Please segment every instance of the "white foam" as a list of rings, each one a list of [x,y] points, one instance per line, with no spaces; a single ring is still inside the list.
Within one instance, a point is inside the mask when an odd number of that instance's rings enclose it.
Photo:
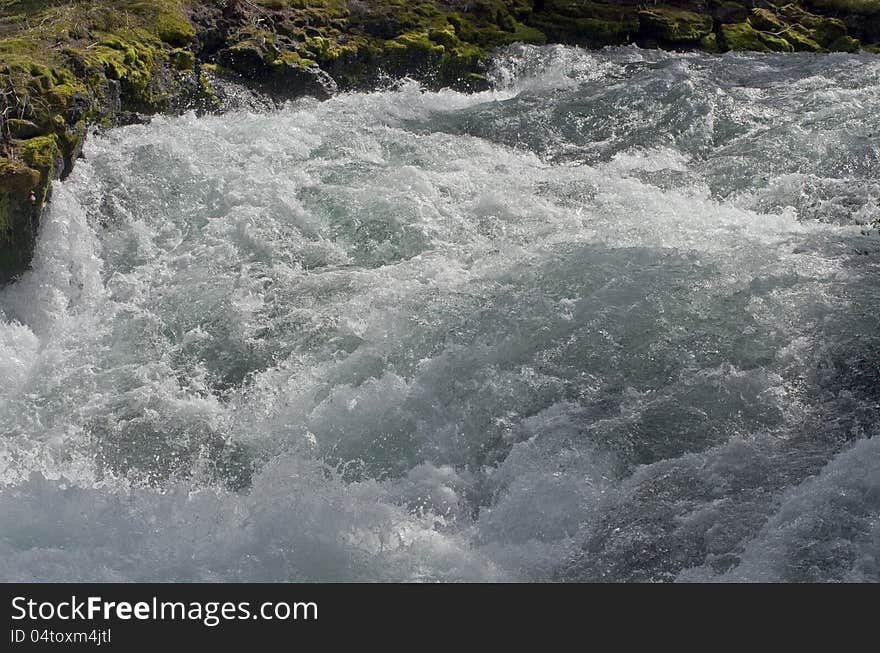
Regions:
[[[828,159],[811,155],[810,116],[780,110],[829,91],[815,81],[784,86],[766,80],[812,76],[780,59],[665,54],[626,48],[595,53],[556,47],[522,48],[499,60],[496,89],[482,93],[428,92],[410,79],[378,92],[299,101],[262,113],[245,109],[211,117],[160,118],[91,138],[73,176],[56,186],[31,272],[0,294],[0,578],[11,580],[413,580],[672,579],[688,567],[692,577],[783,577],[804,532],[787,523],[838,522],[859,531],[828,578],[871,579],[877,538],[852,501],[837,511],[831,486],[867,491],[850,472],[822,472],[818,481],[801,483],[837,453],[840,439],[865,435],[874,409],[858,375],[864,360],[841,333],[871,333],[871,268],[851,261],[852,220],[871,216],[870,180],[858,165],[842,178]],[[810,219],[797,195],[825,192],[841,220]],[[852,118],[869,91],[837,95]],[[828,80],[871,74],[839,64]],[[854,117],[849,144],[866,153]],[[827,469],[849,468],[846,454]]]

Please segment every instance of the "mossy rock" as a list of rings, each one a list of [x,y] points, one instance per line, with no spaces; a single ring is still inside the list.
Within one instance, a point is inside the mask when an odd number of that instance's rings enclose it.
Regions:
[[[790,22],[795,23],[797,27],[792,28],[793,35],[785,34],[786,38],[795,45],[796,49],[800,50],[806,47],[812,49],[813,43],[817,44],[823,49],[835,51],[855,51],[860,47],[857,41],[849,31],[848,24],[857,28],[862,28],[860,34],[866,34],[865,26],[871,24],[871,18],[864,18],[857,20],[853,16],[848,17],[848,23],[838,18],[818,15],[808,12],[798,5],[790,2],[779,11]]]
[[[778,35],[763,31],[759,31],[758,34],[760,39],[767,47],[770,51],[777,52],[794,52],[794,47],[787,41]]]
[[[423,56],[431,58],[441,56],[445,51],[445,46],[432,40],[428,32],[407,32],[385,43],[386,52],[407,52],[412,53],[417,56]]]
[[[508,43],[523,43],[539,45],[546,44],[548,40],[546,35],[538,29],[520,22],[516,20],[513,31],[503,38]]]
[[[703,37],[700,41],[700,48],[705,51],[712,53],[716,53],[720,51],[720,47],[718,43],[717,35],[714,33],[710,33]]]
[[[0,157],[0,241],[9,239],[15,229],[14,214],[23,206],[27,205],[30,193],[36,189],[39,183],[40,177],[39,173],[27,166],[24,162],[11,160],[5,157]]]
[[[753,9],[749,18],[749,22],[758,30],[763,31],[776,32],[780,32],[786,28],[786,24],[773,13],[767,9],[758,7]]]
[[[164,11],[157,16],[155,25],[157,34],[161,40],[174,46],[182,47],[187,46],[192,42],[196,35],[195,30],[192,25],[181,12]]]
[[[720,39],[724,48],[728,50],[744,50],[760,52],[793,52],[794,48],[789,42],[775,35],[757,30],[748,22],[720,25]]]
[[[830,48],[831,44],[848,35],[848,31],[845,24],[840,20],[835,18],[819,17],[815,17],[809,24],[813,34],[813,38],[824,47]]]
[[[834,52],[843,52],[854,53],[859,51],[860,47],[860,43],[858,40],[846,35],[844,35],[831,42],[827,47],[828,50]]]
[[[464,12],[452,12],[445,17],[445,21],[452,26],[455,35],[460,41],[470,43],[485,48],[489,48],[506,45],[516,42],[537,43],[544,43],[547,39],[545,33],[533,26],[527,25],[515,19],[509,14],[496,13],[491,20],[485,15],[481,19]]]
[[[815,19],[821,20],[821,18],[805,10],[800,4],[790,2],[780,7],[778,14],[790,23],[797,23],[807,27],[811,26],[811,21]]]
[[[752,50],[760,52],[769,52],[770,50],[761,39],[757,30],[748,22],[740,22],[742,23],[726,24],[720,26],[719,34],[722,47],[727,50]]]
[[[813,32],[800,25],[793,25],[782,35],[793,47],[796,52],[818,52],[823,50],[822,46],[813,37]]]
[[[285,56],[275,61],[272,65],[269,90],[285,97],[311,96],[320,99],[327,99],[339,91],[335,80],[313,62],[307,64],[304,60],[292,61]]]
[[[440,60],[446,53],[446,46],[431,40],[427,32],[408,32],[385,42],[380,57],[383,67],[393,75],[404,75],[422,73],[427,73],[429,69],[439,64]]]
[[[168,53],[169,60],[176,69],[182,71],[190,71],[195,69],[195,56],[191,50],[180,48],[175,48]]]
[[[44,128],[30,121],[16,118],[8,118],[5,123],[6,130],[9,136],[14,139],[27,139],[44,133]]]
[[[669,43],[685,43],[698,41],[710,33],[713,25],[711,17],[674,7],[659,5],[646,10],[639,11],[640,33],[645,36],[654,37]]]
[[[56,135],[39,136],[22,141],[18,144],[18,150],[23,161],[30,167],[37,170],[53,170],[60,159],[61,152]]]
[[[3,126],[6,141],[0,155],[4,156],[0,176],[0,284],[25,268],[33,250],[33,237],[42,206],[50,192],[52,179],[67,174],[80,152],[87,124],[110,122],[129,111],[151,113],[168,108],[170,96],[200,87],[194,74],[195,60],[188,48],[196,33],[184,9],[184,0],[117,0],[110,4],[87,1],[0,0],[0,18],[7,18],[14,3],[26,20],[0,23],[0,85],[14,92],[14,119]]]
[[[36,193],[38,202],[41,206],[46,200],[51,180],[59,178],[64,170],[64,160],[58,136],[53,134],[31,138],[16,144],[22,161],[29,167],[39,173],[40,181]]]
[[[0,284],[5,284],[27,268],[32,257],[35,244],[35,229],[39,208],[30,198],[30,193],[39,189],[40,174],[21,163],[0,157]]]
[[[249,39],[222,50],[217,57],[217,61],[220,66],[244,75],[259,75],[267,65],[271,63],[265,43],[257,39]]]
[[[574,2],[562,0],[547,0],[542,11],[535,11],[525,19],[526,24],[544,33],[549,41],[597,47],[631,42],[641,28],[636,5],[622,5],[597,2]]]
[[[37,126],[40,134],[52,129],[55,118],[66,110],[70,97],[77,92],[86,90],[85,84],[72,78],[71,73],[57,72],[47,67],[38,65],[22,57],[17,62],[0,68],[0,84],[15,92],[17,104],[13,107],[17,115],[25,122],[18,124],[14,122],[10,125],[17,125],[23,132],[16,135],[21,138],[33,136],[25,132],[34,130],[25,124],[30,123]]]
[[[430,29],[428,32],[428,38],[435,43],[439,44],[449,49],[456,47],[461,44],[461,41],[456,33],[454,26],[452,24],[448,24],[441,29]]]

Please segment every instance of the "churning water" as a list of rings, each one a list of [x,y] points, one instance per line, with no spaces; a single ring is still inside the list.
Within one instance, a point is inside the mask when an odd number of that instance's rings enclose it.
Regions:
[[[678,55],[629,48],[592,52],[560,47],[516,49],[498,60],[495,91],[476,94],[429,93],[407,80],[380,92],[342,95],[322,104],[306,99],[272,111],[235,110],[221,116],[164,118],[94,136],[73,176],[57,185],[32,271],[0,294],[0,578],[16,580],[880,580],[880,395],[880,244],[857,225],[880,218],[880,60],[866,55]]]

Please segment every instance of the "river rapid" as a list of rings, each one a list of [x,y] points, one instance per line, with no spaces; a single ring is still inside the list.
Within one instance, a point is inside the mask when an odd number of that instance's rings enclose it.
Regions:
[[[880,238],[862,226],[880,218],[880,58],[868,55],[703,55],[641,50],[514,47],[495,61],[493,90],[481,93],[429,92],[407,79],[378,90],[261,109],[242,104],[219,116],[164,118],[93,135],[72,176],[55,185],[32,270],[0,293],[0,579],[7,581],[719,581],[879,581],[880,573],[880,373]]]

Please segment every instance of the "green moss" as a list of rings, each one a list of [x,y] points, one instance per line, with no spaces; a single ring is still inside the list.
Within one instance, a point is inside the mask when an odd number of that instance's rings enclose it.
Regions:
[[[422,52],[427,54],[441,56],[445,51],[444,46],[431,40],[427,32],[408,32],[386,42],[385,46],[386,50],[396,50],[412,52]]]
[[[800,25],[792,25],[782,36],[793,46],[795,51],[802,52],[817,52],[822,51],[822,47],[813,37],[813,32]]]
[[[714,53],[721,51],[718,43],[716,34],[710,33],[703,37],[700,41],[700,48],[706,51]]]
[[[51,128],[55,117],[64,112],[72,95],[86,90],[84,84],[65,71],[52,69],[46,66],[38,64],[20,55],[15,63],[0,68],[0,85],[13,92],[16,99],[15,113],[23,119],[38,125],[43,132]],[[59,81],[66,82],[61,84],[55,83]]]
[[[120,81],[123,85],[124,99],[128,105],[144,110],[156,107],[157,99],[151,87],[151,82],[155,74],[160,53],[154,44],[140,40],[136,34],[130,34],[124,39],[118,36],[105,36],[97,46],[82,51],[83,60],[89,65],[101,69],[108,79]]]
[[[201,90],[202,96],[214,109],[219,109],[221,106],[221,102],[216,93],[210,81],[203,71],[199,76],[198,81]],[[206,64],[203,68],[207,68]]]
[[[195,65],[195,57],[192,51],[187,49],[177,48],[172,50],[168,54],[169,60],[176,69],[182,71],[189,71],[194,69]]]
[[[428,32],[428,38],[432,41],[441,45],[446,48],[451,49],[459,45],[461,42],[452,24],[448,24],[441,29],[430,29]]]
[[[543,32],[536,28],[524,24],[517,21],[514,26],[514,30],[510,36],[510,42],[519,42],[531,44],[543,44],[547,43],[547,37]]]
[[[284,63],[304,67],[310,67],[316,65],[317,61],[302,56],[296,52],[283,52],[277,63]]]
[[[829,47],[836,41],[842,37],[847,36],[847,29],[843,21],[835,18],[818,17],[814,17],[809,22],[815,40],[825,47]]]
[[[54,133],[53,135],[39,136],[21,142],[18,147],[21,159],[30,167],[41,172],[54,170],[61,157],[61,150],[59,146],[58,139]]]
[[[193,40],[195,36],[195,30],[183,14],[179,11],[164,11],[157,16],[156,21],[156,32],[160,39],[165,42],[175,46],[181,47],[189,45]]]
[[[725,24],[720,27],[720,36],[724,48],[730,50],[752,50],[762,52],[769,52],[769,49],[760,38],[758,33],[750,23],[746,22],[731,24]]]
[[[721,25],[720,35],[723,46],[729,50],[748,50],[760,52],[793,52],[794,48],[790,43],[783,39],[767,32],[758,31],[748,22]]]
[[[347,35],[342,37],[338,30],[327,28],[321,35],[308,34],[300,38],[299,51],[305,57],[321,62],[328,62],[356,56],[370,49],[370,45],[367,39],[358,35]]]
[[[659,5],[638,13],[642,33],[647,36],[659,38],[660,40],[672,43],[695,42],[708,35],[712,30],[712,20],[709,16],[697,14],[693,12],[671,6]]]
[[[598,2],[552,2],[548,0],[545,11],[531,15],[525,20],[528,25],[542,32],[549,41],[577,44],[596,47],[613,44],[628,43],[639,32],[640,24],[637,8],[633,6],[605,4]]]
[[[380,59],[383,67],[393,74],[400,75],[412,74],[416,72],[426,73],[430,68],[438,65],[441,59],[446,53],[446,48],[441,44],[435,42],[430,39],[427,32],[408,32],[385,42],[380,55]]]
[[[770,51],[777,52],[794,52],[794,48],[791,43],[779,36],[768,32],[760,31],[758,33],[761,41],[767,46]]]

